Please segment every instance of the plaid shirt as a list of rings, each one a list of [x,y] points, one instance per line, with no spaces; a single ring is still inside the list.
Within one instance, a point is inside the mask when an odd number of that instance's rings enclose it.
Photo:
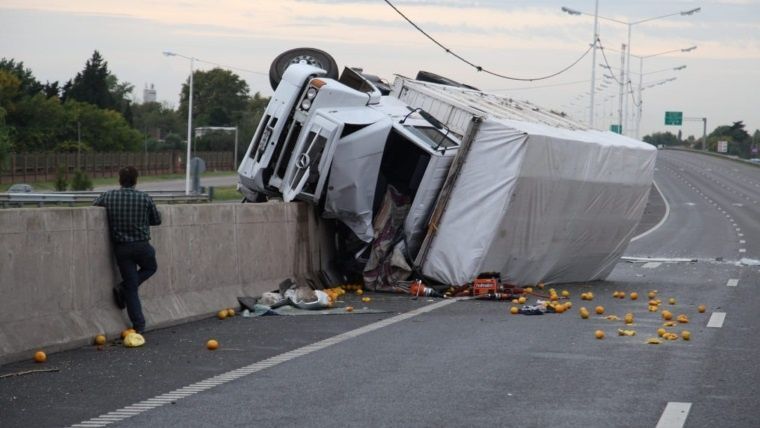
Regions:
[[[150,225],[161,225],[161,217],[152,199],[147,193],[138,191],[133,188],[121,188],[116,190],[111,190],[102,194],[95,200],[93,205],[107,208],[106,209],[112,240],[116,243],[122,243],[144,241],[150,240]]]

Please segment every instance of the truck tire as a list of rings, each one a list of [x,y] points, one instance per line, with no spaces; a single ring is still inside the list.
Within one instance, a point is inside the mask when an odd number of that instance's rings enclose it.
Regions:
[[[282,53],[275,58],[270,66],[269,75],[270,85],[274,91],[277,87],[285,71],[289,65],[302,62],[321,68],[327,72],[325,77],[333,79],[337,79],[338,75],[338,67],[336,61],[327,53],[321,50],[313,48],[295,48]]]

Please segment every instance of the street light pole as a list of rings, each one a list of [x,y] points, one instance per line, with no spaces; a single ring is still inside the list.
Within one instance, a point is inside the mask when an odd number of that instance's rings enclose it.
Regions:
[[[190,181],[191,169],[190,160],[191,156],[192,134],[192,113],[193,91],[193,84],[194,64],[195,58],[168,51],[162,52],[166,56],[178,56],[190,60],[189,94],[188,109],[188,123],[187,140],[186,163],[186,185],[185,187],[186,195],[190,195],[191,185],[191,179]]]
[[[592,74],[591,78],[590,101],[589,126],[592,130],[595,126],[594,120],[595,118],[594,113],[595,91],[595,81],[596,59],[596,55],[598,36],[598,16],[599,0],[595,0],[594,31],[592,45]]]

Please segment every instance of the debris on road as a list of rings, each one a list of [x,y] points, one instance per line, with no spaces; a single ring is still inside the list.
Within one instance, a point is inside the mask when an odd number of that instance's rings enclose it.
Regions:
[[[123,343],[125,347],[130,348],[134,348],[143,346],[146,342],[144,337],[138,333],[129,333],[124,339]]]
[[[214,339],[211,339],[207,341],[206,346],[208,350],[213,350],[211,351],[218,349],[219,345],[218,341]]]
[[[34,361],[37,363],[43,363],[47,361],[47,357],[45,352],[41,351],[37,351],[34,355]]]

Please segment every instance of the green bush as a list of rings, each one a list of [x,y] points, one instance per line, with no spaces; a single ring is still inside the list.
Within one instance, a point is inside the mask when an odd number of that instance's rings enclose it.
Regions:
[[[55,182],[55,187],[56,191],[66,191],[68,187],[68,181],[66,177],[66,168],[63,166],[59,166],[57,170]]]
[[[85,172],[80,169],[76,169],[74,175],[71,185],[72,190],[78,191],[93,190],[93,185],[92,181]]]

